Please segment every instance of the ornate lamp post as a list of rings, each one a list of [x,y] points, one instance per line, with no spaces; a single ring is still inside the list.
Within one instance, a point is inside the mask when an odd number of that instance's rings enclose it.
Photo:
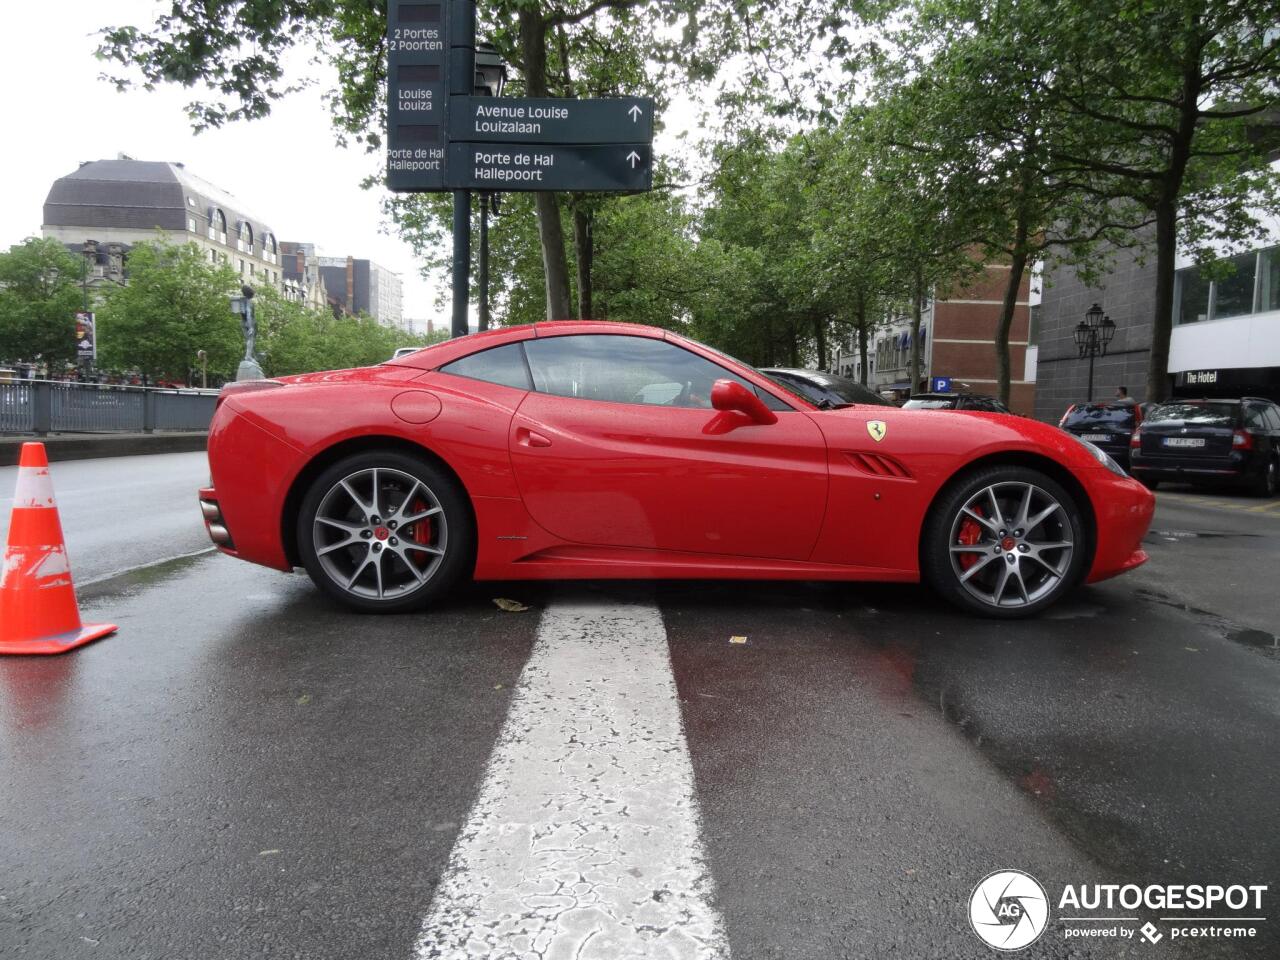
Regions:
[[[1094,362],[1096,357],[1106,355],[1108,345],[1114,337],[1116,325],[1108,316],[1104,315],[1101,307],[1096,303],[1085,313],[1085,320],[1078,324],[1074,332],[1074,340],[1077,346],[1080,359],[1088,358],[1089,364],[1087,401],[1091,402],[1093,397],[1094,371]]]

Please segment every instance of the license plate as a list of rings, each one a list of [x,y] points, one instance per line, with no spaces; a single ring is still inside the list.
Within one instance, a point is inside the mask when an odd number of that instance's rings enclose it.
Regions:
[[[1091,442],[1105,442],[1109,440],[1110,436],[1106,434],[1081,434],[1080,439]]]
[[[1195,448],[1205,446],[1205,438],[1166,437],[1163,442],[1165,446],[1170,447]]]

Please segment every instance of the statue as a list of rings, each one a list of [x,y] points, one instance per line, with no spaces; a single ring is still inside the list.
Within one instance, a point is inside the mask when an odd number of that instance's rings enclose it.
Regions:
[[[255,350],[256,332],[256,324],[253,305],[254,289],[245,283],[241,288],[243,296],[242,329],[246,344],[246,350],[244,360],[253,362],[257,361]]]
[[[264,374],[256,355],[256,324],[253,305],[254,289],[245,283],[241,289],[242,297],[232,299],[232,309],[239,313],[246,344],[245,355],[239,366],[236,381],[264,379]]]

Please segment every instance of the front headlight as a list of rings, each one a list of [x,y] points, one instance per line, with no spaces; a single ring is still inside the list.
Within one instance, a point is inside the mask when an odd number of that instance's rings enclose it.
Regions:
[[[1122,477],[1129,476],[1118,463],[1103,450],[1092,443],[1081,439],[1073,434],[1068,434],[1088,450],[1099,463],[1111,472]]]

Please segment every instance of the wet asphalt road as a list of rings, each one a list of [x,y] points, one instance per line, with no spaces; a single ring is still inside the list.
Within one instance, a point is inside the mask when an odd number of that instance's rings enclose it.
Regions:
[[[959,616],[917,587],[811,584],[477,585],[430,614],[377,618],[351,616],[324,602],[306,580],[211,555],[176,561],[82,589],[86,617],[117,621],[121,633],[63,658],[0,659],[0,957],[409,958],[455,844],[460,843],[539,630],[541,609],[564,602],[655,604],[665,626],[715,907],[736,958],[990,957],[968,928],[966,904],[976,881],[999,867],[1026,869],[1055,895],[1067,882],[1280,884],[1280,760],[1275,756],[1280,680],[1274,593],[1280,570],[1280,518],[1245,499],[1217,496],[1209,507],[1176,490],[1161,497],[1146,569],[1081,592],[1039,621],[1003,625]],[[97,462],[116,490],[110,511],[74,501],[85,464],[54,464],[76,574],[82,578],[203,547],[191,489],[203,479],[200,461],[156,457]],[[1021,956],[1280,956],[1280,918],[1265,922],[1254,940],[1185,943],[1064,942],[1056,912],[1047,934]],[[140,542],[97,554],[131,523],[151,532]],[[503,613],[490,602],[500,595],[528,603],[529,612]],[[167,482],[128,495],[128,474]]]
[[[55,492],[70,557],[78,583],[95,580],[148,563],[204,550],[210,546],[199,519],[196,490],[208,483],[209,474],[206,454],[199,452],[134,457],[123,457],[61,462],[52,464]],[[0,537],[6,536],[18,467],[0,467]]]

